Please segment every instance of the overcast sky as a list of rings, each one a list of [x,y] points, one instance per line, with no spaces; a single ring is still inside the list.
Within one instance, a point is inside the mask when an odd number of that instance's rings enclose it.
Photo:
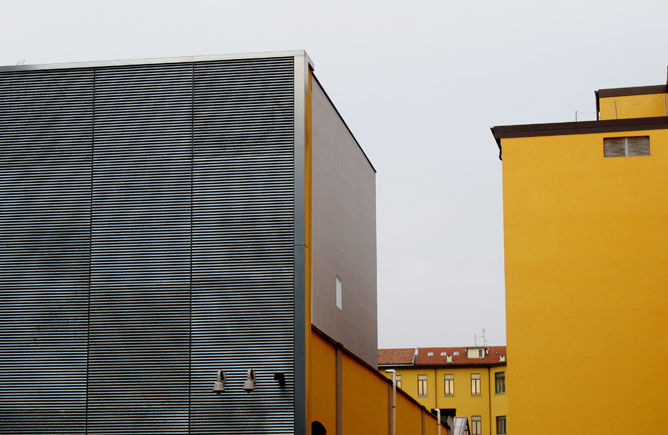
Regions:
[[[668,2],[647,0],[471,1],[241,1],[141,1],[0,0],[0,65],[42,63],[305,49],[315,63],[315,72],[377,169],[379,347],[398,347],[471,345],[485,327],[488,344],[505,344],[503,240],[501,169],[496,144],[488,128],[494,125],[573,121],[577,110],[579,119],[595,119],[595,89],[665,83],[668,60]]]

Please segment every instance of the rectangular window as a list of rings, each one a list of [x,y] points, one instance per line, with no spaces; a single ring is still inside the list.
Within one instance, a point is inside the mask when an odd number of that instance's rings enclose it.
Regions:
[[[342,310],[342,282],[341,280],[337,275],[336,280],[336,307],[340,310]]]
[[[507,433],[506,426],[506,416],[497,416],[496,419],[496,431],[497,435],[504,435]]]
[[[506,392],[505,381],[505,372],[499,372],[495,373],[495,391],[497,394],[501,394]]]
[[[471,435],[481,435],[482,433],[482,423],[481,416],[472,416],[471,419]]]
[[[445,374],[444,377],[444,395],[447,396],[454,396],[454,375],[452,374]]]
[[[402,388],[402,380],[401,375],[395,375],[396,385],[398,388]]]
[[[474,395],[481,395],[481,381],[480,374],[471,374],[471,394]]]
[[[644,136],[640,137],[604,138],[604,157],[645,156],[650,155],[650,144],[648,136]]]
[[[426,397],[428,396],[428,392],[427,375],[418,375],[418,396],[421,397]]]

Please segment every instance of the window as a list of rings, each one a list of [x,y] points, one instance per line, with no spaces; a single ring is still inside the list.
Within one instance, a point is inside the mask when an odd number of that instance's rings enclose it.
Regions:
[[[497,416],[496,419],[496,431],[497,435],[504,435],[507,433],[506,428],[506,416]]]
[[[643,136],[641,137],[631,137],[609,138],[604,138],[604,157],[644,156],[650,155],[650,144],[648,136]]]
[[[342,282],[341,280],[337,275],[336,280],[336,307],[340,310],[342,310]]]
[[[428,392],[427,375],[418,375],[418,396],[421,397],[426,397],[428,396]]]
[[[395,375],[396,385],[398,388],[402,388],[402,380],[401,375]]]
[[[482,423],[481,416],[472,416],[471,419],[471,435],[481,435],[482,433]]]
[[[505,382],[505,372],[498,372],[496,373],[495,374],[495,390],[496,394],[506,393]]]
[[[481,393],[481,381],[480,374],[471,374],[471,394],[474,395],[480,395]]]
[[[429,352],[428,351],[427,356],[432,356],[435,354],[433,352]]]
[[[444,395],[447,396],[454,396],[454,375],[452,374],[445,374],[444,377]]]

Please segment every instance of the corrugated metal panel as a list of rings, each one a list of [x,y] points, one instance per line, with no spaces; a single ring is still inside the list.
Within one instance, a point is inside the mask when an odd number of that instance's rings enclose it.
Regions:
[[[89,276],[90,198],[93,77],[91,70],[8,73],[0,74],[0,194],[2,201],[0,218],[0,434],[72,434],[85,433],[88,282]]]
[[[189,396],[190,234],[191,204],[192,64],[173,64],[97,69],[95,81],[95,131],[93,173],[93,216],[92,227],[88,429],[89,433],[160,434],[187,433]]]
[[[158,64],[77,70],[6,73],[0,76],[0,144],[1,150],[0,271],[0,363],[0,433],[156,433],[293,433],[294,424],[294,122],[294,86],[293,57],[196,63]],[[227,374],[226,392],[218,396],[210,390],[219,368]],[[249,367],[257,372],[256,390],[248,395],[242,388]],[[272,375],[284,373],[288,384],[281,388]]]
[[[294,104],[293,58],[199,63],[195,64],[193,239],[192,364],[191,433],[292,433],[294,429],[294,186],[293,154]],[[221,396],[211,395],[211,388],[218,368],[227,373],[226,391]],[[257,389],[249,394],[242,389],[246,374],[250,367],[257,371]],[[285,373],[287,386],[282,389],[273,378],[273,373]]]

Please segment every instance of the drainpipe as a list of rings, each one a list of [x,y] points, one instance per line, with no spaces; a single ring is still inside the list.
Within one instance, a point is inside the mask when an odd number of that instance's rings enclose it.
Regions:
[[[392,435],[396,435],[396,369],[386,369],[385,372],[392,374],[393,394],[392,409]]]
[[[441,413],[439,408],[435,408],[436,413],[437,413],[438,431],[438,435],[441,435]]]

